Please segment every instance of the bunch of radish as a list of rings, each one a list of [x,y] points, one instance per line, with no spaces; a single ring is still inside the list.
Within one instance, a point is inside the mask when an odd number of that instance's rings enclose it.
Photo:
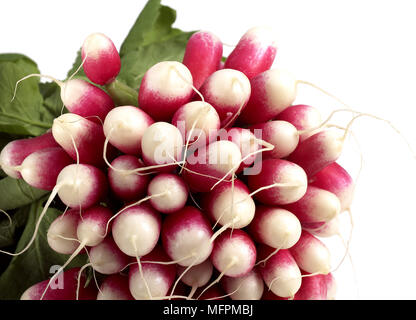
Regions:
[[[87,37],[82,47],[83,68],[91,83],[78,78],[60,82],[62,101],[69,111],[56,118],[50,131],[38,137],[13,141],[1,151],[0,166],[9,176],[24,180],[33,187],[52,191],[40,215],[32,239],[18,255],[30,248],[51,202],[57,196],[68,209],[49,226],[47,240],[52,250],[68,256],[68,260],[54,276],[27,289],[21,299],[245,299],[334,299],[336,289],[330,252],[320,238],[339,234],[339,216],[350,208],[354,185],[351,176],[336,162],[342,152],[346,130],[326,127],[317,108],[307,105],[292,105],[296,98],[298,81],[286,71],[271,68],[277,51],[273,33],[268,28],[256,27],[247,31],[223,63],[223,45],[218,37],[209,32],[197,32],[189,39],[182,62],[162,61],[148,69],[141,82],[138,94],[138,107],[125,105],[117,106],[103,87],[116,79],[121,67],[119,54],[112,41],[103,34],[96,33]],[[76,255],[88,253],[88,265],[69,270],[67,266]],[[90,267],[98,279],[85,286],[85,271]],[[54,284],[63,275],[64,287],[56,288]]]

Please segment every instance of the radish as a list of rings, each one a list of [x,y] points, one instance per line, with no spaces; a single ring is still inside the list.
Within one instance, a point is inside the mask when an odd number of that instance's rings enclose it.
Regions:
[[[318,127],[322,122],[320,113],[318,109],[314,107],[307,105],[294,105],[287,108],[278,114],[276,120],[286,121],[294,125],[297,129],[304,133],[300,133],[300,141],[304,140],[317,131],[314,130],[307,131],[311,129]]]
[[[189,39],[187,43],[182,63],[188,68],[192,75],[193,83],[196,89],[199,89],[204,82],[206,78],[216,71],[217,67],[221,60],[223,51],[223,45],[219,38],[210,32],[206,31],[200,31],[193,34]]]
[[[93,269],[101,273],[106,275],[115,274],[120,272],[129,264],[130,258],[120,251],[120,250],[114,241],[111,236],[107,236],[104,240],[97,245],[93,246],[89,251],[89,258]]]
[[[311,185],[331,192],[337,196],[340,202],[341,206],[341,212],[347,210],[350,206],[352,202],[354,189],[354,184],[353,180],[346,170],[339,165],[335,161],[321,170],[312,177],[309,182]]]
[[[302,284],[299,290],[295,295],[294,300],[327,300],[327,287],[326,282],[323,275],[318,275],[310,276],[308,275],[302,279]]]
[[[249,232],[250,234],[256,242],[262,243],[277,249],[287,249],[296,244],[300,237],[302,229],[299,221],[294,214],[284,209],[274,207],[258,206],[257,205],[254,219],[249,226]]]
[[[214,243],[214,247],[210,258],[214,266],[221,274],[199,294],[198,299],[210,288],[221,280],[223,276],[238,277],[246,275],[253,269],[256,259],[256,254],[257,254],[255,245],[248,235],[244,231],[237,229],[232,231],[228,229],[217,237]]]
[[[130,201],[141,197],[145,192],[150,179],[148,175],[138,174],[140,173],[128,172],[140,168],[145,167],[141,160],[134,156],[130,155],[121,155],[112,161],[109,169],[108,170],[108,179],[111,190],[116,196],[118,198],[125,201]]]
[[[319,237],[331,237],[335,235],[341,235],[340,230],[340,222],[339,215],[336,216],[330,220],[324,223],[309,224],[305,226],[303,228],[312,234]]]
[[[209,259],[207,260],[203,262],[188,269],[182,266],[177,266],[177,273],[181,278],[182,282],[191,287],[191,290],[188,296],[190,300],[195,293],[197,289],[202,287],[206,285],[209,281],[213,273],[213,266]]]
[[[130,292],[129,288],[128,277],[118,274],[114,274],[105,278],[101,285],[97,296],[97,300],[134,300]]]
[[[21,173],[15,168],[19,169],[18,168],[26,157],[32,153],[39,150],[52,147],[59,147],[52,135],[49,131],[37,137],[24,139],[20,139],[9,142],[2,150],[0,154],[0,166],[3,171],[9,176],[15,178],[21,178]]]
[[[49,287],[56,278],[75,257],[87,246],[95,246],[103,241],[103,236],[107,223],[112,215],[111,211],[107,208],[102,206],[96,206],[86,210],[82,212],[81,219],[79,219],[77,229],[77,237],[80,243],[76,250],[74,251],[68,259],[51,278],[42,295],[41,300],[43,299]],[[83,269],[82,268],[80,272],[81,274]]]
[[[160,215],[148,205],[136,205],[125,210],[119,215],[115,219],[112,226],[112,234],[115,242],[121,251],[125,254],[132,257],[141,257],[151,252],[156,245],[159,238],[161,223]]]
[[[77,228],[80,217],[80,212],[76,209],[71,209],[56,218],[50,225],[47,232],[47,240],[50,247],[55,251],[62,254],[72,254],[77,248],[79,244],[77,236]]]
[[[208,77],[200,89],[200,93],[204,97],[205,101],[212,105],[216,109],[221,121],[221,127],[227,127],[233,124],[236,119],[244,108],[249,100],[251,91],[250,81],[248,79],[242,72],[230,69],[226,69],[218,70]]]
[[[170,258],[182,266],[191,266],[200,264],[208,258],[212,251],[213,245],[211,241],[212,233],[211,227],[205,216],[198,209],[188,206],[173,214],[167,216],[163,223],[162,232],[162,241],[164,249]]]
[[[292,104],[296,97],[297,89],[297,83],[295,78],[289,73],[283,70],[277,69],[272,69],[259,74],[250,80],[251,88],[251,95],[247,104],[238,119],[239,123],[249,124],[262,123],[272,119]]]
[[[102,126],[73,113],[66,113],[55,119],[52,128],[52,133],[55,140],[72,158],[78,162],[100,166],[104,164],[103,156],[102,158],[105,139]]]
[[[293,153],[287,159],[301,166],[309,177],[311,177],[338,159],[341,154],[345,137],[342,137],[339,133],[334,130],[324,130],[314,134],[305,140],[301,142]]]
[[[152,179],[148,186],[148,194],[150,198],[150,205],[158,211],[166,214],[170,214],[177,211],[181,210],[185,205],[187,201],[188,197],[188,192],[187,187],[183,179],[177,175],[165,173],[161,173]]]
[[[207,146],[200,147],[192,154],[187,157],[183,176],[192,192],[208,192],[219,180],[231,177],[238,169],[242,161],[240,149],[237,145],[229,141],[214,141]]]
[[[97,84],[102,85],[108,84],[116,78],[120,70],[121,66],[120,57],[116,48],[110,38],[101,33],[92,33],[85,39],[81,49],[81,55],[83,62],[83,68],[86,75],[91,81]]]
[[[59,174],[63,168],[74,162],[63,149],[59,147],[54,147],[52,148],[47,148],[36,151],[26,157],[20,166],[20,173],[23,179],[30,185],[36,188],[50,191],[55,187],[56,181]]]
[[[241,156],[243,160],[237,172],[237,173],[241,172],[245,168],[251,166],[255,161],[257,156],[257,152],[261,149],[261,143],[252,132],[248,129],[235,127],[228,129],[222,129],[218,131],[218,136],[220,140],[227,140],[232,142],[236,144],[240,149]]]
[[[253,196],[255,193],[255,198],[264,204],[271,205],[281,205],[291,203],[296,201],[303,197],[307,189],[307,177],[303,169],[296,164],[285,160],[277,159],[266,159],[261,162],[261,172],[257,175],[252,175],[248,176],[248,184]]]
[[[192,75],[188,68],[182,63],[174,61],[164,61],[156,64],[147,70],[141,82],[138,98],[139,107],[152,117],[155,121],[170,121],[173,115],[177,109],[186,103],[189,102],[193,93],[193,82]]]
[[[238,229],[246,227],[253,219],[256,208],[254,201],[250,196],[250,192],[246,185],[239,180],[234,180],[234,182],[223,182],[217,186],[214,190],[209,193],[206,193],[203,197],[203,204],[205,211],[212,219],[214,221],[222,226],[237,228]]]
[[[257,128],[257,132],[261,133],[261,136],[257,136],[258,139],[262,139],[273,145],[275,147],[271,150],[263,153],[263,158],[282,158],[286,157],[292,153],[296,148],[299,142],[299,135],[297,130],[295,126],[288,122],[275,120],[276,121],[270,121],[252,126],[249,128],[254,131]]]
[[[147,165],[160,171],[172,171],[175,163],[181,159],[182,155],[183,143],[184,143],[182,135],[178,128],[167,122],[156,122],[147,128],[144,133],[141,142],[142,156],[143,160]]]
[[[28,288],[22,295],[20,299],[23,300],[75,300],[77,293],[77,281],[80,268],[72,268],[62,273],[63,282],[61,284],[59,280],[55,282],[54,286],[49,287],[49,280],[42,281]],[[91,283],[86,287],[86,276],[81,276],[81,285],[79,288],[79,300],[95,300],[97,295],[97,290]]]
[[[313,274],[327,274],[331,271],[330,268],[330,254],[328,248],[318,239],[303,229],[301,236],[299,240],[294,246],[289,249],[299,267],[304,271]]]
[[[285,298],[293,298],[301,286],[302,280],[301,272],[295,260],[289,250],[285,249],[280,250],[274,254],[275,249],[264,245],[259,246],[259,259],[264,260],[272,254],[272,256],[263,263],[258,266],[263,279],[270,290],[277,296]]]
[[[306,226],[312,224],[329,221],[340,213],[341,205],[336,195],[328,191],[312,186],[308,186],[306,193],[300,200],[285,205],[284,208],[295,214],[302,224]]]
[[[262,72],[267,70],[272,66],[277,50],[276,42],[272,30],[266,27],[255,27],[250,29],[244,34],[235,48],[228,57],[224,67],[238,70],[244,73],[250,79]]]
[[[220,120],[217,111],[208,103],[200,101],[194,101],[186,104],[179,108],[175,113],[172,120],[172,124],[179,128],[183,134],[183,138],[186,142],[186,148],[190,142],[193,147],[204,145],[212,141],[215,137],[217,132],[220,128]]]
[[[156,246],[153,251],[143,257],[143,260],[155,262],[156,263],[147,262],[143,262],[141,267],[142,271],[139,270],[140,266],[135,264],[130,267],[129,276],[129,286],[132,296],[137,300],[146,300],[155,298],[158,299],[165,297],[173,283],[176,275],[176,265],[157,263],[158,262],[167,262],[170,260],[160,246]]]
[[[84,118],[90,118],[90,120],[101,124],[110,110],[114,107],[114,103],[112,99],[105,91],[82,79],[72,79],[73,75],[67,80],[63,82],[47,75],[35,74],[31,74],[19,80],[16,84],[13,99],[15,98],[18,84],[24,80],[34,76],[47,78],[55,82],[61,88],[61,99],[64,105],[69,111],[71,113],[76,114]]]
[[[112,145],[124,153],[134,155],[139,155],[141,151],[141,140],[146,129],[154,122],[151,117],[146,114],[145,112],[134,106],[120,106],[111,110],[107,115],[104,121],[103,129],[106,137],[110,143]]]
[[[17,256],[25,252],[31,246],[35,239],[41,222],[56,194],[58,194],[62,202],[69,207],[72,208],[81,210],[81,208],[85,209],[94,205],[106,195],[107,189],[107,184],[105,175],[98,169],[90,165],[78,164],[71,164],[62,169],[57,179],[56,185],[53,189],[39,217],[35,227],[34,233],[31,239],[24,249],[17,253],[11,253],[0,250],[0,253],[4,253],[13,256]]]
[[[232,300],[260,300],[263,294],[264,288],[264,283],[261,275],[254,269],[244,276],[240,277],[224,277],[222,280],[222,285],[224,289],[230,296]]]

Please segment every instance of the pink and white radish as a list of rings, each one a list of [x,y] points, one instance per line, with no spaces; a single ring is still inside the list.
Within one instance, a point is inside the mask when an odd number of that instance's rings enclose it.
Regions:
[[[184,141],[183,137],[178,128],[171,124],[166,122],[156,122],[148,127],[143,134],[141,143],[142,157],[144,162],[153,169],[157,169],[159,171],[172,171],[177,162],[181,160]]]
[[[249,232],[250,234],[256,242],[262,243],[277,249],[287,249],[296,244],[300,237],[302,229],[301,225],[297,217],[292,213],[284,209],[275,207],[257,206],[254,218],[252,222],[249,226]]]
[[[248,185],[255,198],[264,204],[271,205],[281,205],[291,203],[296,201],[303,197],[307,189],[307,177],[305,172],[301,167],[294,163],[285,160],[277,159],[266,159],[261,162],[261,172],[257,175],[252,175],[248,176]]]
[[[199,89],[209,75],[216,71],[222,57],[223,47],[222,43],[219,38],[212,33],[207,31],[200,31],[193,34],[189,39],[187,43],[182,63],[188,68],[192,75],[194,85],[196,89]]]
[[[77,232],[77,239],[79,240],[79,244],[77,248],[71,255],[68,259],[59,269],[52,277],[49,281],[41,298],[42,300],[46,293],[48,288],[56,278],[69,264],[86,246],[95,246],[102,242],[104,238],[105,231],[107,223],[112,215],[111,211],[107,208],[102,206],[95,206],[83,211],[81,217],[78,221]]]
[[[302,280],[301,272],[294,258],[288,249],[282,249],[275,253],[275,249],[265,245],[261,245],[258,250],[258,254],[259,260],[266,260],[265,263],[260,263],[259,268],[260,272],[269,290],[270,290],[277,296],[285,298],[293,298],[301,286]],[[272,256],[267,260],[265,259],[272,254]]]
[[[220,120],[217,111],[208,103],[201,101],[194,101],[186,104],[179,108],[175,113],[172,120],[172,124],[179,128],[183,135],[183,138],[187,147],[190,142],[193,148],[201,145],[205,145],[215,139],[217,131],[220,129]]]
[[[242,37],[237,45],[228,57],[224,67],[241,71],[250,79],[258,74],[267,70],[272,66],[277,50],[276,42],[272,30],[266,27],[255,27],[248,30]]]
[[[186,267],[180,266],[177,267],[177,274],[181,277],[181,281],[192,288],[188,296],[190,300],[195,293],[197,289],[202,287],[206,285],[212,277],[213,271],[213,266],[210,260],[208,259],[203,262],[188,269]]]
[[[243,228],[249,225],[253,219],[255,213],[256,207],[253,199],[251,198],[249,190],[245,184],[239,180],[234,180],[234,182],[222,182],[215,188],[210,193],[206,193],[203,197],[203,204],[204,210],[216,224],[227,227],[237,228],[238,229]]]
[[[120,70],[121,66],[120,57],[116,48],[110,38],[101,33],[92,33],[85,39],[81,49],[81,55],[83,62],[83,68],[86,75],[91,81],[97,84],[102,85],[108,84],[116,78]]]
[[[163,262],[168,262],[169,258],[168,257],[160,246],[156,246],[153,251],[143,257],[143,261],[150,261],[148,262],[142,262],[141,271],[139,270],[140,266],[136,264],[130,266],[129,277],[129,286],[132,296],[137,300],[147,300],[155,298],[158,299],[165,298],[174,281],[176,274],[176,266],[172,264],[163,264]]]
[[[120,274],[114,274],[105,278],[101,284],[96,300],[134,300],[130,292],[129,288],[128,277]]]
[[[294,213],[303,225],[306,226],[329,221],[339,214],[341,209],[340,202],[336,195],[328,191],[312,186],[308,186],[306,193],[302,198],[295,202],[285,205],[284,208]]]
[[[327,129],[314,134],[299,144],[295,151],[291,153],[287,159],[301,166],[309,177],[311,177],[338,159],[341,154],[343,148],[344,138],[338,131]]]
[[[200,89],[200,93],[204,97],[205,101],[212,105],[216,110],[220,118],[221,123],[221,127],[227,127],[232,125],[246,105],[249,100],[251,92],[250,80],[240,71],[230,69],[226,68],[215,72],[208,77]]]
[[[265,158],[284,158],[291,154],[296,148],[299,142],[299,134],[295,126],[293,126],[290,122],[274,120],[252,126],[250,128],[253,132],[257,132],[261,133],[261,136],[257,136],[258,139],[261,139],[269,143],[275,147],[271,150],[263,153],[262,156]],[[253,130],[257,129],[257,131]]]
[[[79,247],[79,242],[77,236],[77,231],[78,223],[80,218],[80,214],[79,210],[75,209],[71,209],[56,218],[50,225],[47,232],[47,240],[50,247],[55,251],[62,254],[71,254]]]
[[[114,103],[111,97],[102,89],[82,79],[72,79],[72,76],[64,82],[47,75],[37,74],[31,74],[19,80],[16,84],[13,99],[15,98],[18,84],[24,80],[33,77],[42,77],[47,78],[55,82],[61,89],[60,95],[63,103],[70,113],[73,113],[85,118],[90,118],[90,120],[99,123],[103,121],[110,110],[114,107]]]
[[[58,175],[63,168],[73,163],[73,159],[65,152],[65,150],[59,147],[54,147],[52,148],[47,148],[36,151],[27,156],[19,167],[20,174],[25,182],[36,188],[50,191],[55,187]]]
[[[141,82],[138,99],[139,107],[152,117],[156,121],[170,121],[175,111],[185,104],[190,101],[193,93],[193,80],[192,75],[188,68],[182,63],[174,61],[164,61],[156,64],[147,70]]]
[[[330,254],[328,248],[318,239],[303,229],[301,236],[299,240],[294,246],[289,249],[299,267],[304,271],[308,273],[315,274],[327,274],[331,271],[330,266],[331,265]]]
[[[220,281],[223,276],[236,277],[241,277],[249,273],[253,269],[256,259],[257,252],[255,244],[245,232],[239,229],[233,230],[228,229],[217,237],[214,242],[214,245],[210,259],[214,266],[221,274],[201,292],[198,298],[211,287]]]
[[[295,126],[297,130],[301,131],[300,134],[300,142],[317,132],[312,128],[316,128],[320,126],[322,122],[321,116],[319,111],[317,108],[307,105],[294,105],[285,109],[281,112],[277,116],[276,120],[286,121],[290,123]]]
[[[125,210],[119,215],[115,219],[112,226],[112,234],[115,242],[121,251],[125,254],[132,257],[141,257],[151,252],[156,245],[159,238],[161,226],[161,215],[148,205],[143,204],[130,207]]]
[[[303,226],[303,228],[315,236],[320,237],[331,237],[336,235],[340,236],[341,234],[341,222],[338,214],[335,217],[328,221],[323,223],[319,223],[309,224],[305,226]]]
[[[141,141],[144,133],[147,128],[154,123],[153,119],[143,111],[136,107],[132,106],[119,106],[110,111],[106,116],[103,127],[105,136],[110,143],[112,145],[124,153],[134,155],[139,155],[141,151]]]
[[[81,268],[72,268],[62,273],[62,283],[57,282],[53,286],[49,286],[49,280],[45,280],[30,287],[22,294],[20,300],[75,300],[77,295],[77,290],[78,288],[78,296],[79,300],[95,300],[97,295],[97,290],[92,282],[86,286],[86,278],[83,274],[81,277],[81,284],[77,289],[78,280],[78,275]]]
[[[328,191],[336,195],[340,201],[341,207],[341,212],[345,210],[349,209],[352,202],[354,190],[354,183],[352,178],[345,169],[335,162],[334,162],[321,170],[312,177],[309,182],[311,185]]]
[[[103,131],[103,127],[100,125],[73,113],[66,113],[55,119],[52,128],[52,133],[55,140],[69,155],[73,159],[85,164],[90,164],[98,166],[104,165],[103,152],[105,137]]]
[[[3,171],[9,176],[17,179],[21,177],[21,173],[15,168],[21,165],[23,161],[27,156],[36,151],[47,148],[55,147],[59,147],[54,138],[53,137],[52,133],[49,131],[37,137],[24,139],[20,139],[9,142],[2,150],[0,154],[0,166]]]
[[[242,159],[243,160],[239,168],[236,173],[240,173],[243,169],[252,165],[255,161],[257,156],[257,152],[261,149],[261,144],[253,133],[248,129],[235,127],[228,129],[223,129],[219,130],[218,134],[219,140],[226,140],[230,141],[234,143],[239,147]]]
[[[284,70],[278,69],[272,69],[259,74],[250,80],[251,88],[251,94],[250,99],[238,119],[238,123],[249,124],[262,123],[272,119],[292,104],[296,97],[297,91],[297,82],[293,75]]]
[[[128,201],[135,200],[143,196],[150,180],[150,175],[135,173],[134,170],[145,167],[144,166],[143,162],[137,157],[130,155],[121,155],[112,161],[108,171],[108,179],[111,190],[116,196],[118,198],[124,201]]]
[[[17,256],[27,251],[34,241],[36,237],[41,222],[55,196],[58,194],[62,202],[69,207],[72,208],[81,210],[90,207],[99,202],[107,193],[107,184],[105,175],[98,169],[90,165],[80,164],[71,164],[62,169],[57,179],[56,185],[53,189],[41,213],[35,226],[34,234],[29,242],[22,250],[17,253],[11,253],[0,250],[0,253],[4,253],[13,256]]]
[[[227,277],[227,276],[222,279],[222,285],[227,294],[230,294],[230,298],[233,300],[260,300],[263,294],[264,288],[264,282],[261,276],[257,270],[254,269],[245,275],[240,277]]]
[[[148,191],[149,201],[153,208],[160,212],[167,214],[171,214],[182,209],[185,205],[187,201],[188,197],[188,190],[186,184],[182,178],[175,174],[161,173],[153,178],[148,185],[147,189]]]
[[[114,241],[111,236],[107,236],[103,241],[89,249],[89,257],[91,265],[95,271],[98,271],[99,273],[109,275],[118,273],[122,271],[127,266],[130,261],[130,257],[129,257],[122,252],[120,250]]]
[[[199,210],[193,207],[188,206],[173,214],[168,215],[163,223],[161,236],[164,249],[170,258],[178,263],[179,265],[187,267],[200,264],[208,258],[212,252],[213,246],[211,239],[213,234],[208,220]]]
[[[220,140],[222,141],[214,141],[207,146],[200,147],[192,154],[186,158],[185,169],[183,176],[191,190],[195,192],[207,192],[220,180],[230,178],[238,169],[242,161],[240,149],[237,145],[229,141]]]
[[[234,230],[228,230],[221,234],[215,241],[213,250],[211,256],[211,260],[216,269],[226,276],[233,277],[240,277],[248,274],[253,269],[256,259],[256,248],[250,237],[243,231],[239,229]]]

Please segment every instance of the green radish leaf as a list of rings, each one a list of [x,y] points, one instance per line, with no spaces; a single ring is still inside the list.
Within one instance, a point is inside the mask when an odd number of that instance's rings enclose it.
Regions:
[[[40,135],[50,128],[54,117],[49,111],[43,108],[43,98],[39,91],[39,78],[31,78],[21,82],[17,88],[15,100],[11,101],[15,90],[16,82],[25,76],[34,73],[40,73],[35,63],[27,57],[23,55],[13,54],[0,54],[0,132],[16,135]]]
[[[34,242],[28,250],[22,254],[13,258],[7,269],[0,277],[0,299],[19,299],[23,292],[32,285],[49,278],[53,275],[50,271],[51,267],[64,264],[69,256],[56,253],[48,245],[46,236],[49,226],[55,218],[62,214],[58,210],[49,208],[40,226],[39,231]],[[44,198],[34,202],[29,206],[25,207],[28,212],[28,220],[25,228],[16,248],[16,252],[22,250],[30,240],[33,234],[36,222],[43,208],[43,203],[46,199]],[[67,268],[81,266],[86,263],[86,257],[84,254],[76,257]]]
[[[130,31],[122,45],[120,50],[121,64],[121,70],[118,79],[123,81],[129,86],[137,90],[144,74],[149,68],[158,62],[170,60],[178,61],[182,61],[187,41],[194,31],[188,32],[184,32],[178,29],[171,27],[176,19],[176,11],[169,7],[161,5],[160,0],[149,0]]]
[[[45,195],[48,191],[37,189],[30,186],[22,179],[16,179],[9,177],[7,177],[0,180],[0,209],[5,210],[9,210],[21,207],[29,204]]]

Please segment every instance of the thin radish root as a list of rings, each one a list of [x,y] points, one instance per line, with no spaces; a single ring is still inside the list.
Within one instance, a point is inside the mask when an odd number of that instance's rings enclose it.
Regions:
[[[20,83],[21,82],[27,79],[34,77],[41,77],[49,79],[56,83],[60,88],[64,87],[64,82],[61,81],[51,76],[42,74],[32,73],[34,74],[30,74],[22,78],[16,82],[13,96],[10,102],[13,102],[16,96],[18,86]]]
[[[170,66],[170,70],[174,70],[181,79],[192,88],[193,91],[200,97],[203,102],[205,102],[205,100],[202,94],[196,89],[192,83],[191,83],[185,78],[183,76],[177,69],[176,66]]]
[[[64,183],[60,183],[54,187],[40,215],[36,224],[34,232],[32,237],[28,244],[19,252],[17,253],[11,253],[6,251],[0,250],[0,254],[1,253],[12,256],[18,256],[22,254],[28,250],[33,243],[36,237],[39,230],[39,228],[43,218],[45,215],[50,205],[62,186],[64,185]]]
[[[9,226],[7,227],[11,227],[13,223],[11,216],[5,211],[1,209],[0,208],[0,212],[4,214],[7,218],[9,221]]]
[[[79,296],[80,284],[83,271],[88,267],[92,266],[92,264],[90,263],[88,263],[86,264],[80,268],[79,273],[78,271],[77,283],[76,296],[76,300],[79,300]]]

